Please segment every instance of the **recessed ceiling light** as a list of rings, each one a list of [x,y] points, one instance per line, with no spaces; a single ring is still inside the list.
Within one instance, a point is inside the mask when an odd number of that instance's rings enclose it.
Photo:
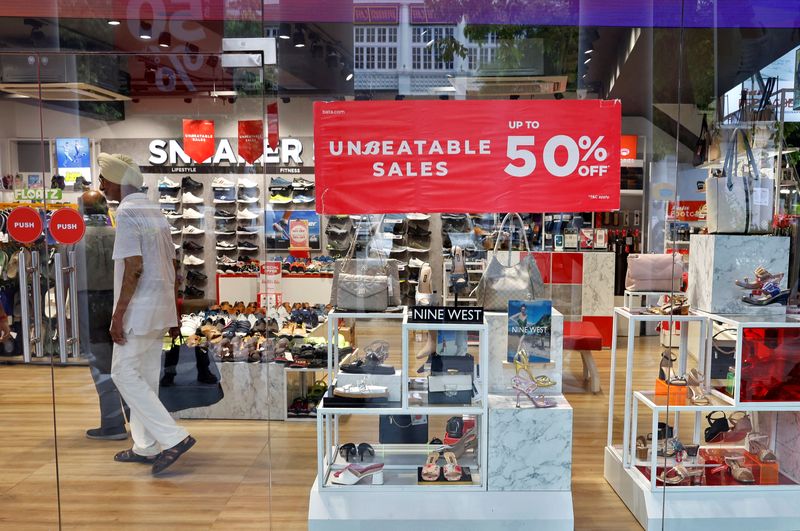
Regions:
[[[590,57],[588,58],[584,61],[584,64],[587,64],[593,59]]]
[[[108,20],[108,25],[115,26],[117,26],[121,24],[122,23],[118,20],[111,19],[113,20]]]
[[[591,54],[593,52],[593,48],[592,50],[591,48],[587,50],[583,53],[587,54]]]

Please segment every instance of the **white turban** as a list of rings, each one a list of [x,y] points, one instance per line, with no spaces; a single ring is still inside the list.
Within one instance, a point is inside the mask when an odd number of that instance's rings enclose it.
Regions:
[[[123,154],[114,154],[100,153],[98,156],[98,163],[101,175],[108,181],[125,186],[140,188],[143,186],[143,177],[138,167],[131,157]]]

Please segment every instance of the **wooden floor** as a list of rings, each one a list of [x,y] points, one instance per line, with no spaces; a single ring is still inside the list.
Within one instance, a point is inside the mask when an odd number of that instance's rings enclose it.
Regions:
[[[148,466],[113,462],[114,452],[130,446],[130,441],[108,442],[85,439],[84,430],[97,426],[97,399],[87,367],[55,367],[39,366],[1,365],[0,376],[0,529],[57,529],[59,494],[63,529],[143,529],[268,529],[283,530],[306,529],[308,492],[316,474],[315,423],[240,421],[182,421],[199,442],[165,479],[152,479]],[[574,410],[573,486],[575,529],[615,531],[641,528],[603,478],[603,449],[606,440],[609,351],[596,354],[603,384],[603,394],[568,394]],[[638,338],[636,385],[650,388],[657,369],[659,348],[657,338]],[[359,440],[375,440],[378,431],[350,421],[343,428],[345,434]],[[579,374],[580,356],[574,352],[565,358],[565,370]],[[54,445],[53,388],[54,392],[57,437]],[[621,407],[617,407],[615,422],[621,426]],[[622,395],[618,377],[617,403]],[[624,350],[619,361],[624,368]],[[61,489],[56,488],[56,471]]]

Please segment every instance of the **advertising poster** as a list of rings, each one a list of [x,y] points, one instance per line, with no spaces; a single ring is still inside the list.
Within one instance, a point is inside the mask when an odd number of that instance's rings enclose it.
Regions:
[[[197,163],[201,163],[214,155],[215,150],[214,135],[215,128],[213,120],[197,120],[183,119],[183,150],[191,159]]]
[[[313,211],[269,210],[265,212],[266,220],[265,232],[266,236],[267,249],[272,250],[290,250],[292,229],[292,221],[302,220],[307,222],[307,228],[308,244],[306,249],[316,250],[320,250],[320,219],[318,214]]]
[[[262,156],[264,151],[263,120],[240,120],[238,123],[238,153],[247,163],[252,164]]]
[[[342,214],[463,212],[610,211],[620,208],[620,171],[621,105],[619,101],[591,100],[493,100],[471,101],[408,100],[402,101],[348,101],[314,102],[314,141],[317,212],[330,215]]]
[[[309,239],[309,223],[307,219],[291,219],[289,223],[290,249],[295,250],[310,250]]]
[[[437,333],[437,344],[436,353],[441,356],[466,356],[468,347],[468,333],[465,331],[439,330]]]
[[[273,308],[282,303],[281,285],[282,265],[280,261],[267,261],[261,265],[259,277],[259,287],[258,302],[260,307],[269,308]]]
[[[507,361],[512,362],[518,351],[523,350],[527,355],[529,363],[550,363],[552,300],[523,301],[513,300],[508,302],[508,342]]]
[[[56,138],[56,164],[58,174],[63,176],[66,184],[74,184],[78,176],[82,176],[86,180],[91,182],[91,158],[90,147],[88,138]]]

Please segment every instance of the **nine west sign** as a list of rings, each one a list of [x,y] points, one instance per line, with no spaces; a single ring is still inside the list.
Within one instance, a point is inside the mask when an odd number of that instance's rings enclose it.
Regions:
[[[161,139],[155,139],[149,143],[149,164],[155,166],[184,164],[188,165],[193,163],[191,157],[185,153],[179,141],[174,139],[167,140]],[[292,163],[302,165],[303,144],[298,138],[282,138],[277,149],[270,148],[265,141],[264,154],[256,160],[256,164],[288,164]],[[205,160],[202,164],[209,165],[218,165],[224,163],[235,165],[243,165],[247,162],[238,155],[228,139],[222,138],[217,145],[213,156]]]

